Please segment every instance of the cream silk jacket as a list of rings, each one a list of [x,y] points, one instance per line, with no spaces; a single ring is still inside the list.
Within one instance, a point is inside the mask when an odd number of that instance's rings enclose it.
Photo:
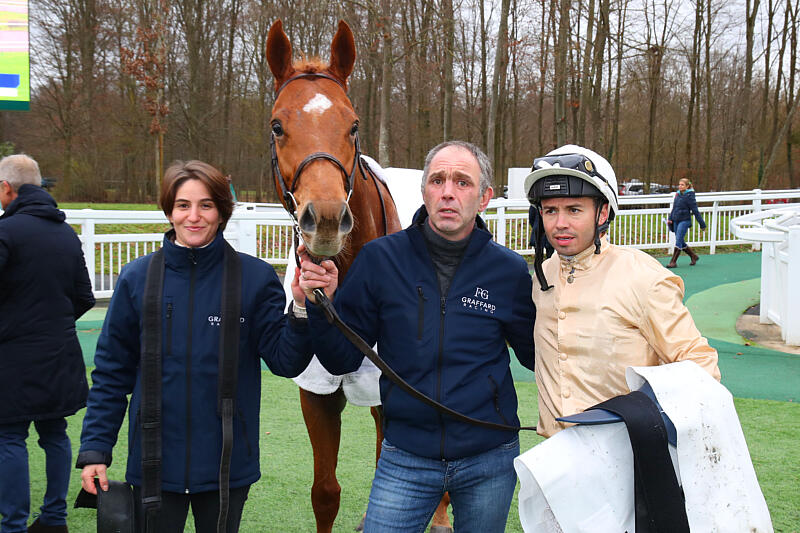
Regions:
[[[534,331],[536,362],[536,381],[539,393],[538,433],[548,438],[569,425],[555,421],[556,417],[574,414],[612,397],[629,392],[625,381],[625,369],[629,366],[652,366],[691,359],[719,381],[718,354],[700,334],[688,310],[683,304],[684,286],[680,277],[671,273],[653,258],[639,250],[612,245],[604,237],[600,254],[595,254],[593,245],[569,260],[555,256],[543,263],[545,275],[552,288],[545,292],[534,282],[532,296],[537,309]]]

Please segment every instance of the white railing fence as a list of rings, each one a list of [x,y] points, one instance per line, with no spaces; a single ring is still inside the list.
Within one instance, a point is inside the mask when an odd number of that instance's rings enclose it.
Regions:
[[[775,323],[780,327],[783,340],[786,344],[800,346],[800,203],[778,209],[752,213],[738,217],[731,221],[732,230],[739,238],[763,243],[761,278],[760,311],[760,323],[765,324]]]
[[[118,225],[167,224],[165,216],[159,211],[65,210],[68,223],[78,227],[96,297],[110,297],[120,268],[126,263],[159,247],[162,239],[162,233],[112,233],[104,227]],[[721,193],[697,193],[697,202],[709,229],[702,233],[695,223],[686,237],[691,246],[708,246],[713,255],[715,247],[753,242],[736,236],[732,230],[731,220],[744,215],[785,206],[784,201],[800,203],[799,190],[765,191],[758,190]],[[235,210],[224,234],[235,248],[276,265],[286,264],[292,242],[290,218],[279,204],[240,204]],[[619,198],[620,211],[612,225],[610,235],[613,243],[642,249],[663,249],[670,251],[674,243],[674,233],[669,232],[665,220],[670,211],[673,194],[630,196]],[[526,200],[495,199],[491,201],[484,217],[496,241],[523,255],[533,255],[533,250],[529,245],[528,204]]]

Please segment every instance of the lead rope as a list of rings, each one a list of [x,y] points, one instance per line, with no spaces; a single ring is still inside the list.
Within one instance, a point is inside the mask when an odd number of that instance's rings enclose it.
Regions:
[[[495,430],[514,431],[525,430],[536,431],[536,426],[515,426],[481,420],[470,417],[452,409],[423,394],[408,383],[401,377],[356,333],[343,322],[322,289],[315,289],[313,292],[319,305],[325,314],[327,321],[339,329],[345,337],[389,379],[404,391],[416,399],[456,420],[477,426]]]

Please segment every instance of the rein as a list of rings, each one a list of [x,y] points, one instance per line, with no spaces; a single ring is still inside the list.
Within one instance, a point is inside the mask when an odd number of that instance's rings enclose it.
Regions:
[[[333,155],[326,152],[315,152],[305,157],[298,166],[294,173],[290,187],[287,189],[286,183],[280,170],[276,147],[275,133],[273,131],[270,136],[270,144],[273,179],[280,188],[280,193],[285,207],[292,217],[297,230],[299,226],[296,213],[298,204],[294,195],[302,172],[307,165],[315,160],[322,159],[330,161],[336,165],[342,172],[345,179],[345,188],[347,195],[346,203],[348,203],[352,194],[356,171],[360,167],[361,155],[360,141],[358,132],[355,133],[355,151],[352,169],[348,172],[341,161]],[[302,73],[291,77],[284,82],[276,93],[276,100],[284,88],[291,82],[300,79],[313,78],[323,78],[334,82],[346,92],[344,84],[339,80],[324,73]],[[361,167],[362,174],[366,181],[366,175]]]
[[[440,403],[414,388],[393,370],[369,345],[340,318],[332,303],[321,289],[314,289],[314,294],[318,304],[322,309],[329,323],[338,328],[345,337],[391,381],[411,396],[432,408],[458,421],[477,426],[495,430],[512,431],[527,430],[536,431],[536,426],[516,426],[486,421],[470,417]]]
[[[354,144],[355,151],[352,169],[348,172],[342,162],[332,154],[325,152],[315,152],[305,157],[298,166],[294,173],[290,186],[287,188],[285,180],[280,170],[276,146],[276,140],[274,132],[270,135],[271,162],[273,178],[285,208],[292,219],[295,231],[295,238],[301,233],[297,216],[298,203],[294,195],[302,172],[307,165],[315,160],[322,159],[330,161],[340,169],[345,179],[345,189],[347,196],[345,202],[348,206],[353,192],[356,173],[358,169],[366,182],[368,174],[372,177],[381,202],[384,226],[384,235],[388,230],[388,223],[383,195],[378,184],[375,175],[369,167],[365,168],[362,158],[359,135],[356,130]],[[323,78],[334,82],[346,92],[346,87],[341,81],[325,73],[319,72],[317,73],[302,73],[291,77],[282,84],[276,93],[276,99],[287,85],[295,80],[309,78]]]

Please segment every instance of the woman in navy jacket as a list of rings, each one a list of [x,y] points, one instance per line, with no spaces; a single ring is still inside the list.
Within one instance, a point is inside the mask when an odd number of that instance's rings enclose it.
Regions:
[[[219,480],[222,433],[218,404],[221,299],[225,243],[222,233],[234,207],[227,179],[214,167],[199,161],[173,163],[163,178],[160,204],[173,227],[163,239],[165,265],[162,301],[161,510],[157,517],[157,532],[182,531],[191,503],[197,532],[216,531],[220,492]],[[142,373],[140,355],[142,346],[143,294],[151,254],[129,263],[120,274],[98,342],[77,467],[82,469],[83,489],[95,494],[94,478],[98,477],[102,490],[108,490],[106,467],[111,464],[113,447],[125,413],[127,394],[131,394],[129,413],[129,449],[126,479],[134,487],[139,525],[143,523],[140,503],[142,495]],[[259,416],[261,377],[260,357],[277,376],[293,377],[304,371],[312,355],[306,333],[307,321],[284,316],[285,298],[281,283],[270,264],[239,252],[241,267],[241,304],[238,373],[233,421],[233,446],[229,480],[230,498],[227,532],[236,532],[250,485],[259,478]],[[295,299],[304,303],[304,296],[294,283]]]
[[[679,190],[675,196],[672,210],[667,221],[671,231],[675,232],[676,236],[676,246],[671,261],[665,266],[668,268],[676,268],[677,259],[682,251],[691,257],[691,261],[690,265],[695,265],[698,259],[697,254],[686,244],[685,239],[686,234],[692,223],[692,214],[696,218],[702,230],[706,230],[706,224],[698,208],[692,183],[688,178],[682,178],[679,182]]]

